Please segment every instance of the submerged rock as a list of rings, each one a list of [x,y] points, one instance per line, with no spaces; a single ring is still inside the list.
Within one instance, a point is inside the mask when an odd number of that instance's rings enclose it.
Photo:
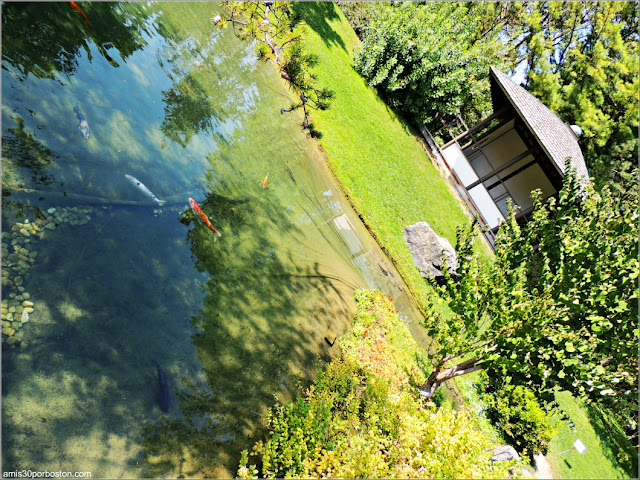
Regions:
[[[231,442],[235,440],[235,435],[234,435],[230,433],[225,433],[227,434],[224,434],[213,437],[213,441],[216,442],[220,442],[222,443],[227,442]]]
[[[404,228],[403,237],[412,257],[414,264],[419,270],[422,277],[427,279],[434,278],[443,277],[443,253],[450,271],[454,274],[458,263],[455,251],[448,240],[436,234],[427,222],[419,222]]]

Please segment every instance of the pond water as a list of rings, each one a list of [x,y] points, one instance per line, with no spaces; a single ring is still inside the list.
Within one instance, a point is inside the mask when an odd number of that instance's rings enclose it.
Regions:
[[[392,296],[416,338],[418,316],[398,276],[340,194],[314,141],[301,129],[302,117],[298,112],[280,115],[280,107],[289,107],[293,94],[272,65],[257,61],[251,45],[236,38],[231,28],[219,30],[209,21],[219,7],[216,3],[81,3],[89,23],[66,3],[2,3],[2,470],[90,471],[93,477],[234,477],[241,449],[249,448],[261,436],[266,409],[299,393],[333,352],[324,336],[344,332],[354,311],[353,289],[373,286]],[[157,374],[152,355],[164,371],[169,395],[168,412],[162,411]],[[188,206],[191,196],[222,235],[217,238]],[[161,206],[124,177],[131,174],[165,203]]]

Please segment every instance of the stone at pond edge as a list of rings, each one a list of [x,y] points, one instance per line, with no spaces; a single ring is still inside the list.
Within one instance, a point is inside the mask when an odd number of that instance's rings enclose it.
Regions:
[[[14,335],[15,331],[13,328],[9,327],[5,327],[3,328],[2,329],[2,334],[9,336],[10,336]]]
[[[492,459],[492,461],[496,462],[505,461],[517,460],[521,459],[519,455],[512,445],[505,445],[504,446],[500,446],[494,449]]]
[[[419,269],[421,276],[427,279],[439,277],[443,277],[442,268],[443,251],[450,270],[454,275],[458,264],[455,251],[448,240],[437,235],[427,222],[419,222],[404,228],[403,237],[412,257],[415,266]]]
[[[325,341],[331,346],[333,346],[335,342],[336,338],[336,334],[332,331],[334,330],[329,329],[326,334],[325,337]]]

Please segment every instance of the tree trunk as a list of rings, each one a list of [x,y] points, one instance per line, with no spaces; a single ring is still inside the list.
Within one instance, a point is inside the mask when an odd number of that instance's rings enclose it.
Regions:
[[[482,359],[480,358],[472,358],[474,359],[467,360],[453,367],[442,370],[440,367],[436,368],[430,375],[423,385],[420,392],[423,397],[431,398],[441,383],[449,379],[483,369],[486,367],[486,363],[481,363]]]

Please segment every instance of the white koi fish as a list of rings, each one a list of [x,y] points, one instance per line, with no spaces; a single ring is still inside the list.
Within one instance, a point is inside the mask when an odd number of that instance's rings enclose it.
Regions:
[[[128,180],[138,189],[146,195],[148,196],[159,205],[162,206],[165,202],[164,200],[160,200],[142,183],[134,177],[127,174],[125,177]]]

